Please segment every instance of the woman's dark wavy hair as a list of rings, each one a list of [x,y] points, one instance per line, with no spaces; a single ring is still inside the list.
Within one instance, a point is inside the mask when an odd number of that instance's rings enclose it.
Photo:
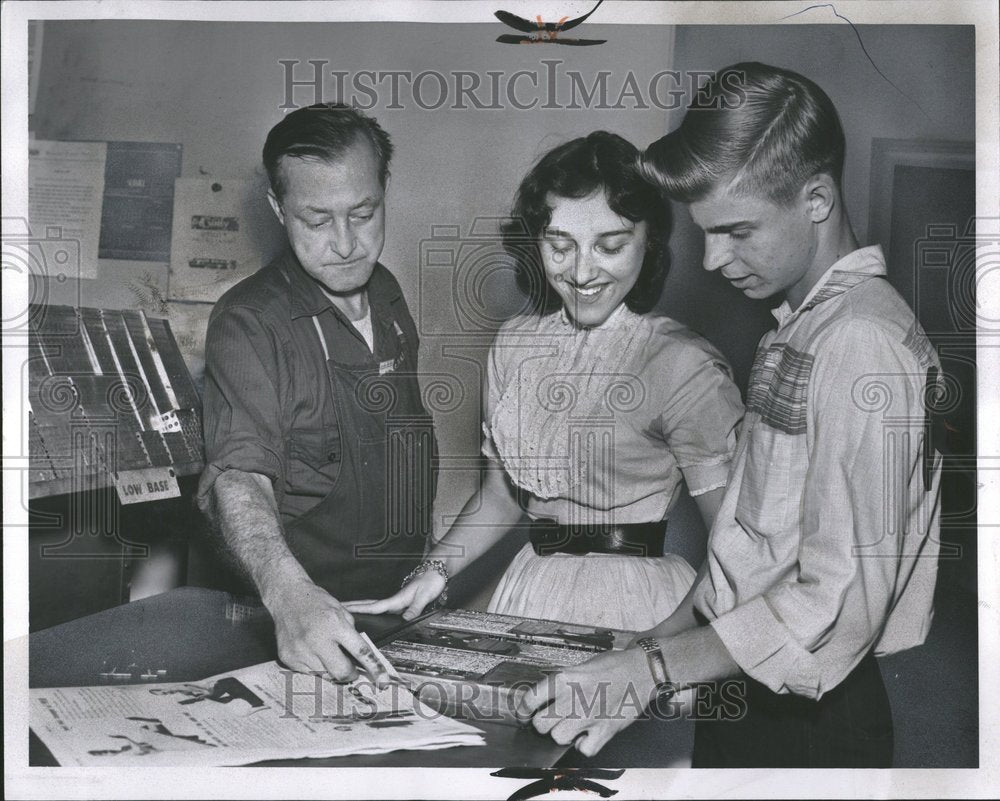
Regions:
[[[578,138],[559,146],[542,156],[521,182],[514,201],[510,221],[500,226],[504,250],[515,260],[517,284],[530,297],[532,309],[542,314],[556,310],[562,304],[558,294],[550,288],[545,276],[538,240],[551,219],[552,208],[548,204],[549,196],[574,199],[586,198],[598,191],[603,191],[613,212],[633,222],[645,221],[647,225],[646,253],[637,282],[624,300],[628,308],[637,313],[649,312],[658,302],[668,265],[667,243],[670,231],[669,207],[656,188],[644,181],[637,169],[638,149],[619,135],[603,131],[596,131],[585,137]]]

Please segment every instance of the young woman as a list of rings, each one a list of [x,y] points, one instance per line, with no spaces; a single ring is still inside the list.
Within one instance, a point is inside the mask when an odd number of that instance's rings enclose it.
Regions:
[[[643,630],[666,618],[686,594],[696,573],[682,557],[663,551],[666,520],[685,482],[710,528],[724,487],[743,406],[725,360],[709,343],[672,319],[652,313],[664,279],[669,218],[664,201],[636,172],[637,150],[620,136],[600,131],[564,144],[543,156],[522,181],[503,237],[506,250],[517,260],[519,282],[535,302],[533,312],[508,321],[501,329],[489,355],[485,394],[483,452],[489,463],[482,482],[450,529],[398,593],[386,600],[346,604],[352,612],[417,614],[444,591],[448,573],[463,569],[521,521],[525,511],[532,520],[531,542],[518,553],[498,585],[489,606],[490,611],[604,627]]]

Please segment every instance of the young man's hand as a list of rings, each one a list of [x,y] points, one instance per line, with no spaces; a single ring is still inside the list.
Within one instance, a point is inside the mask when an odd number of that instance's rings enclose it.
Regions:
[[[543,734],[550,734],[556,742],[565,745],[572,744],[584,755],[593,756],[616,734],[636,720],[652,699],[655,683],[648,667],[645,652],[640,648],[635,647],[620,651],[603,653],[582,664],[567,668],[532,686],[518,701],[517,714],[523,720],[530,718],[535,729]]]
[[[356,630],[352,614],[330,594],[311,582],[303,581],[284,588],[269,605],[275,624],[279,660],[291,669],[305,673],[326,672],[334,681],[351,681],[359,674],[352,658],[368,672],[379,686],[389,680],[371,649]]]

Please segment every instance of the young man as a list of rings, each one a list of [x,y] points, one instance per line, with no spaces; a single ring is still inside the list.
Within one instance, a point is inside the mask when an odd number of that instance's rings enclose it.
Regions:
[[[923,643],[930,624],[936,571],[940,458],[929,442],[926,405],[936,380],[939,361],[912,312],[888,282],[880,247],[859,248],[841,197],[844,136],[834,105],[818,86],[794,72],[748,62],[718,72],[703,88],[677,130],[653,144],[643,156],[643,172],[672,198],[687,204],[694,221],[705,233],[705,269],[717,271],[750,298],[781,296],[776,329],[764,335],[755,357],[738,451],[701,571],[692,591],[674,614],[624,652],[603,655],[527,693],[522,707],[536,728],[591,755],[630,722],[656,689],[739,677],[745,684],[745,706],[736,720],[696,723],[695,767],[891,767],[893,738],[888,700],[875,657]],[[604,694],[603,716],[582,704]]]
[[[417,381],[417,331],[396,279],[378,260],[384,244],[385,192],[393,145],[375,120],[345,106],[321,104],[291,112],[269,132],[262,156],[271,184],[268,200],[289,238],[288,252],[226,293],[216,305],[209,323],[204,411],[207,464],[199,488],[199,504],[215,516],[227,549],[252,581],[275,621],[279,657],[292,669],[325,672],[340,680],[356,675],[351,656],[376,675],[383,673],[340,601],[394,592],[422,554],[433,498],[434,436]]]

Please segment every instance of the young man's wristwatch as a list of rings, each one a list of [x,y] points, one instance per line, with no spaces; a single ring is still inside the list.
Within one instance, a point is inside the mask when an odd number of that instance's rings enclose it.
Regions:
[[[658,699],[669,700],[678,692],[678,686],[670,680],[662,650],[657,640],[652,637],[645,637],[637,640],[637,645],[641,647],[646,654],[648,665],[655,682],[655,688]]]

